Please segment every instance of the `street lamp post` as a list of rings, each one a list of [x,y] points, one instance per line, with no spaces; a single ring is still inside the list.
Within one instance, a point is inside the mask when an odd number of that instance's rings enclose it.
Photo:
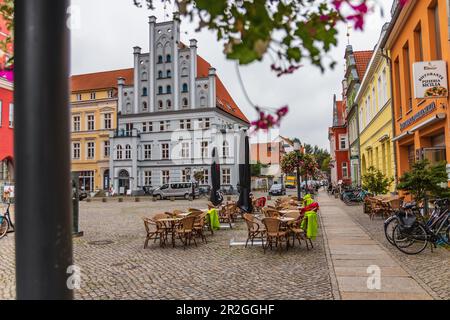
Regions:
[[[300,167],[299,163],[300,159],[301,145],[299,141],[297,139],[294,143],[294,149],[296,153],[297,157],[296,168],[296,172],[297,190],[297,197],[299,201],[302,197],[301,190],[300,171]]]

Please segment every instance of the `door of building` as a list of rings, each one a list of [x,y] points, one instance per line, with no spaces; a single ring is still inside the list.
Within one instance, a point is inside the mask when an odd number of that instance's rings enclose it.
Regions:
[[[119,193],[124,194],[126,194],[127,190],[131,189],[130,188],[130,181],[129,174],[127,170],[121,170],[119,173]]]

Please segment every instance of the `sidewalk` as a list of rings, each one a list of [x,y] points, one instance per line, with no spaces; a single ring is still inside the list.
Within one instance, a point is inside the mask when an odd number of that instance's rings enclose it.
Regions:
[[[357,224],[350,217],[335,199],[321,192],[319,201],[323,230],[326,236],[332,264],[337,282],[339,294],[343,300],[356,299],[432,299],[430,295],[375,241]],[[377,270],[378,267],[380,271],[381,279],[380,286],[376,286],[376,282],[370,281],[373,277],[373,270]],[[374,284],[376,288],[372,288]]]

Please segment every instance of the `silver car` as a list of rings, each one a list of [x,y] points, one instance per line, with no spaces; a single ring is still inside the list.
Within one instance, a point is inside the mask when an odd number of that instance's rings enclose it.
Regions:
[[[197,183],[187,182],[183,183],[175,183],[165,184],[157,188],[153,192],[153,197],[155,197],[159,200],[161,199],[165,199],[173,197],[182,197],[189,200],[189,196],[194,192],[194,198],[199,196],[199,191]]]

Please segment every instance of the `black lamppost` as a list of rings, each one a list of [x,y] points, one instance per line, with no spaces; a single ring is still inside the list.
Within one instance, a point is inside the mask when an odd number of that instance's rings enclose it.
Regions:
[[[301,188],[301,183],[300,168],[299,161],[300,163],[301,148],[301,144],[299,140],[295,140],[294,143],[294,149],[296,153],[297,157],[296,166],[296,171],[297,191],[297,197],[299,201],[302,197]]]

